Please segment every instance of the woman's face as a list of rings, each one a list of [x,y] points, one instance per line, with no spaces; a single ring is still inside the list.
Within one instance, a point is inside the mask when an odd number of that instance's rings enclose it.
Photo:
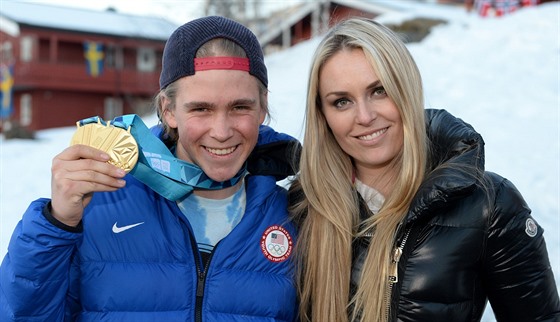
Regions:
[[[391,162],[401,151],[403,144],[403,126],[400,114],[394,102],[387,95],[382,84],[361,49],[352,49],[339,51],[325,62],[319,74],[319,94],[322,104],[321,108],[329,126],[341,148],[354,160],[358,179],[364,182],[373,182],[385,175],[389,174]]]
[[[177,157],[197,165],[211,178],[216,181],[225,181],[231,179],[241,168],[256,144],[258,139],[259,125],[263,123],[266,115],[265,111],[261,108],[258,81],[247,72],[235,70],[210,70],[198,71],[193,75],[177,80],[177,92],[174,110],[165,110],[164,115],[167,124],[172,128],[176,128],[178,132]]]

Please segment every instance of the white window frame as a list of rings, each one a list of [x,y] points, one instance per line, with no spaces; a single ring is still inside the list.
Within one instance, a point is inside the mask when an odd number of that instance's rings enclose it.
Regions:
[[[155,71],[156,67],[156,54],[154,48],[141,47],[137,49],[137,70],[144,72],[151,72]]]
[[[25,93],[21,95],[20,102],[20,125],[25,127],[31,124],[33,119],[32,99],[32,95],[28,93]]]
[[[22,62],[29,62],[33,60],[33,51],[34,41],[33,37],[29,36],[25,36],[20,39],[20,58]]]
[[[106,97],[104,101],[104,119],[109,120],[110,120],[117,116],[123,115],[123,101],[121,98],[115,97]]]

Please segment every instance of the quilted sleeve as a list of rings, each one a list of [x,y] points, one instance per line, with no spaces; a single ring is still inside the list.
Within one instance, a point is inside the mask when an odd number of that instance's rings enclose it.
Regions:
[[[486,273],[485,280],[491,305],[497,321],[560,321],[560,303],[555,281],[549,259],[542,229],[531,215],[531,211],[521,195],[514,185],[505,178],[494,178],[496,192],[494,208],[490,220],[488,235]]]
[[[76,248],[76,244],[83,234],[64,230],[52,224],[43,213],[49,199],[38,199],[31,204],[16,227],[11,238],[6,255],[0,267],[0,321],[64,321],[66,294],[69,287],[69,272],[72,256]]]

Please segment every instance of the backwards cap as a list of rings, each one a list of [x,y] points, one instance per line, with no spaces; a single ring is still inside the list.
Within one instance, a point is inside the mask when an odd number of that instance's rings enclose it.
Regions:
[[[160,89],[164,88],[173,82],[183,77],[194,75],[195,70],[220,69],[230,69],[247,70],[252,75],[258,78],[267,88],[268,84],[267,72],[261,47],[254,33],[241,24],[228,18],[217,16],[209,16],[196,19],[184,24],[174,31],[167,41],[164,50],[162,60],[162,70],[160,76]],[[206,67],[199,67],[195,69],[195,54],[202,45],[215,38],[225,38],[235,42],[244,50],[248,58],[248,66],[239,67],[244,64],[239,59],[228,57],[229,61],[219,58],[197,63],[207,65]],[[208,66],[207,64],[217,64],[223,66],[213,68]]]

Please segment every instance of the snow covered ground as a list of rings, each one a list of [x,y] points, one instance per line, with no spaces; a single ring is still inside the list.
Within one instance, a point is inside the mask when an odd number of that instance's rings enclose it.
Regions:
[[[414,6],[403,12],[380,17],[381,22],[392,23],[415,17],[431,17],[449,20],[448,24],[436,26],[430,35],[421,42],[408,45],[419,66],[423,77],[426,94],[426,108],[444,108],[473,125],[484,137],[486,144],[486,169],[500,174],[511,180],[516,185],[532,208],[534,217],[544,229],[550,257],[558,285],[560,278],[560,127],[559,123],[560,99],[560,3],[556,2],[524,9],[503,18],[482,19],[461,9],[434,5]],[[38,197],[50,197],[50,160],[67,146],[75,129],[73,125],[69,127],[39,131],[35,141],[0,139],[0,257],[4,256],[13,229],[30,202]],[[270,126],[301,139],[309,63],[319,39],[312,39],[291,49],[267,56],[265,60],[269,69],[269,101],[273,117]],[[494,321],[491,312],[487,310],[483,321]],[[157,119],[152,116],[144,120],[149,125],[154,125]]]

